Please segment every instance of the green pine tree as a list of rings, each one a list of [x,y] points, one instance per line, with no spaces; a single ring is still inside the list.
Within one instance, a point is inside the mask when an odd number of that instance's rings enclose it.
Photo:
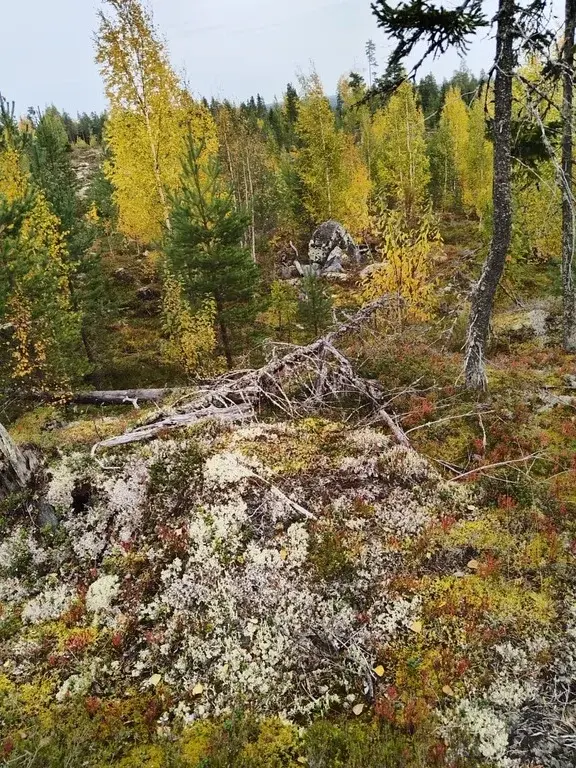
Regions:
[[[77,223],[78,203],[76,192],[77,186],[77,179],[71,164],[69,141],[64,121],[55,107],[51,106],[39,118],[32,112],[31,117],[34,127],[33,139],[28,145],[28,152],[32,177],[36,183],[43,191],[54,212],[58,217],[69,238]]]
[[[181,281],[191,305],[197,307],[207,298],[213,299],[216,306],[216,321],[224,354],[229,368],[233,366],[233,353],[244,330],[253,322],[257,309],[256,296],[258,288],[259,271],[249,252],[242,244],[249,221],[244,211],[238,209],[230,187],[225,181],[218,159],[215,155],[204,161],[204,149],[190,136],[187,143],[187,151],[183,164],[182,191],[173,198],[170,218],[171,230],[167,235],[166,252],[171,269]]]
[[[87,215],[91,202],[80,198],[78,191],[78,181],[72,165],[68,133],[63,119],[57,109],[51,106],[38,119],[32,114],[34,129],[33,139],[27,146],[32,177],[44,194],[60,223],[60,229],[65,242],[71,269],[69,273],[69,287],[72,305],[82,318],[81,333],[86,355],[91,364],[95,365],[102,336],[97,330],[110,310],[108,290],[99,254],[92,247],[98,231],[95,221]]]
[[[299,304],[299,311],[300,319],[305,328],[316,338],[329,326],[332,319],[332,311],[333,303],[331,297],[327,291],[325,286],[320,277],[314,274],[309,274],[302,280],[302,292]]]

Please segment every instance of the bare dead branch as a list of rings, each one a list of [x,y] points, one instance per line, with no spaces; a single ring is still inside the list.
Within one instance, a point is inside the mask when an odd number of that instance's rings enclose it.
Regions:
[[[322,337],[305,347],[291,347],[283,356],[276,356],[261,368],[244,372],[239,376],[223,376],[196,392],[186,401],[168,411],[155,414],[147,419],[139,426],[123,435],[99,442],[93,449],[93,454],[100,448],[110,448],[134,442],[151,439],[163,431],[191,425],[210,419],[233,421],[254,419],[261,407],[269,405],[290,417],[305,413],[345,394],[361,396],[378,409],[379,419],[387,424],[399,442],[408,446],[408,439],[402,429],[383,409],[385,394],[379,384],[359,378],[349,361],[334,345],[346,336],[359,330],[379,310],[397,305],[400,300],[398,296],[385,296],[372,302]],[[308,396],[302,400],[302,391]]]

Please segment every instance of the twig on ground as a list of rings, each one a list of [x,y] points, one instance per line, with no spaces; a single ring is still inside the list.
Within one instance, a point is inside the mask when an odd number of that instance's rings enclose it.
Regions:
[[[406,431],[406,436],[413,432],[422,429],[437,425],[446,422],[473,416],[477,416],[481,419],[481,415],[476,411],[472,411],[467,413],[454,415],[435,420],[424,424],[418,425],[407,430]],[[494,411],[486,411],[483,413],[491,413]]]
[[[487,470],[516,464],[520,463],[524,463],[533,459],[543,459],[544,457],[542,453],[535,453],[533,454],[515,459],[499,462],[478,467],[456,476],[451,480],[456,481],[472,475],[481,474]]]

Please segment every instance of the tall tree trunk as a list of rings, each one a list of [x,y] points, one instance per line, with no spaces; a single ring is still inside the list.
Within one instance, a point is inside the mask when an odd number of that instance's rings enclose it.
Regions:
[[[465,370],[466,388],[484,391],[487,387],[484,359],[495,296],[503,271],[510,244],[512,231],[511,169],[511,138],[512,82],[515,59],[513,44],[514,38],[514,19],[515,5],[514,0],[500,0],[497,21],[497,40],[495,66],[494,102],[495,106],[494,129],[493,233],[489,253],[479,281],[474,287],[466,347]]]
[[[221,300],[217,297],[215,297],[217,320],[218,326],[220,331],[220,335],[228,370],[232,370],[233,366],[233,359],[229,334],[227,326],[223,316],[223,310]]]
[[[563,317],[563,332],[564,348],[570,352],[576,351],[576,291],[574,269],[575,245],[575,211],[573,191],[573,94],[574,72],[574,51],[576,16],[576,0],[565,0],[565,29],[562,59],[563,67],[563,92],[562,115],[563,130],[562,149],[562,275],[564,310]]]
[[[166,193],[161,175],[159,159],[159,149],[154,137],[150,120],[149,109],[145,107],[144,115],[153,163],[153,170],[155,178],[157,190],[163,211],[165,225],[168,231],[171,231],[170,209]]]
[[[249,154],[247,152],[246,158],[251,205],[250,204],[251,218],[251,252],[254,263],[257,263],[256,252],[256,242],[255,219],[255,210],[254,189],[252,173]]]

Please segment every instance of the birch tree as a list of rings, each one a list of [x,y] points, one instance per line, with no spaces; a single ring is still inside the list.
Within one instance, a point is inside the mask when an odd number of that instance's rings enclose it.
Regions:
[[[401,210],[405,219],[409,221],[427,205],[430,178],[429,161],[426,148],[424,117],[422,111],[417,104],[413,87],[405,81],[390,98],[385,108],[378,111],[374,117],[372,151],[375,190],[377,195],[384,198],[390,208]]]
[[[297,154],[297,169],[303,185],[304,204],[312,222],[318,224],[329,219],[336,219],[354,233],[360,233],[368,224],[368,200],[370,192],[368,173],[353,137],[337,130],[335,117],[317,74],[313,73],[308,77],[301,77],[302,96],[299,107],[296,130],[301,145]]]
[[[215,126],[210,113],[187,94],[170,64],[166,47],[154,25],[152,17],[139,0],[104,0],[110,13],[99,12],[100,26],[96,39],[97,62],[100,66],[110,107],[106,136],[113,157],[104,167],[115,188],[115,198],[119,211],[119,227],[123,233],[143,242],[159,240],[163,227],[170,228],[170,194],[178,188],[180,177],[180,161],[185,149],[186,136],[190,132],[204,145],[206,154],[216,151],[217,145]]]

